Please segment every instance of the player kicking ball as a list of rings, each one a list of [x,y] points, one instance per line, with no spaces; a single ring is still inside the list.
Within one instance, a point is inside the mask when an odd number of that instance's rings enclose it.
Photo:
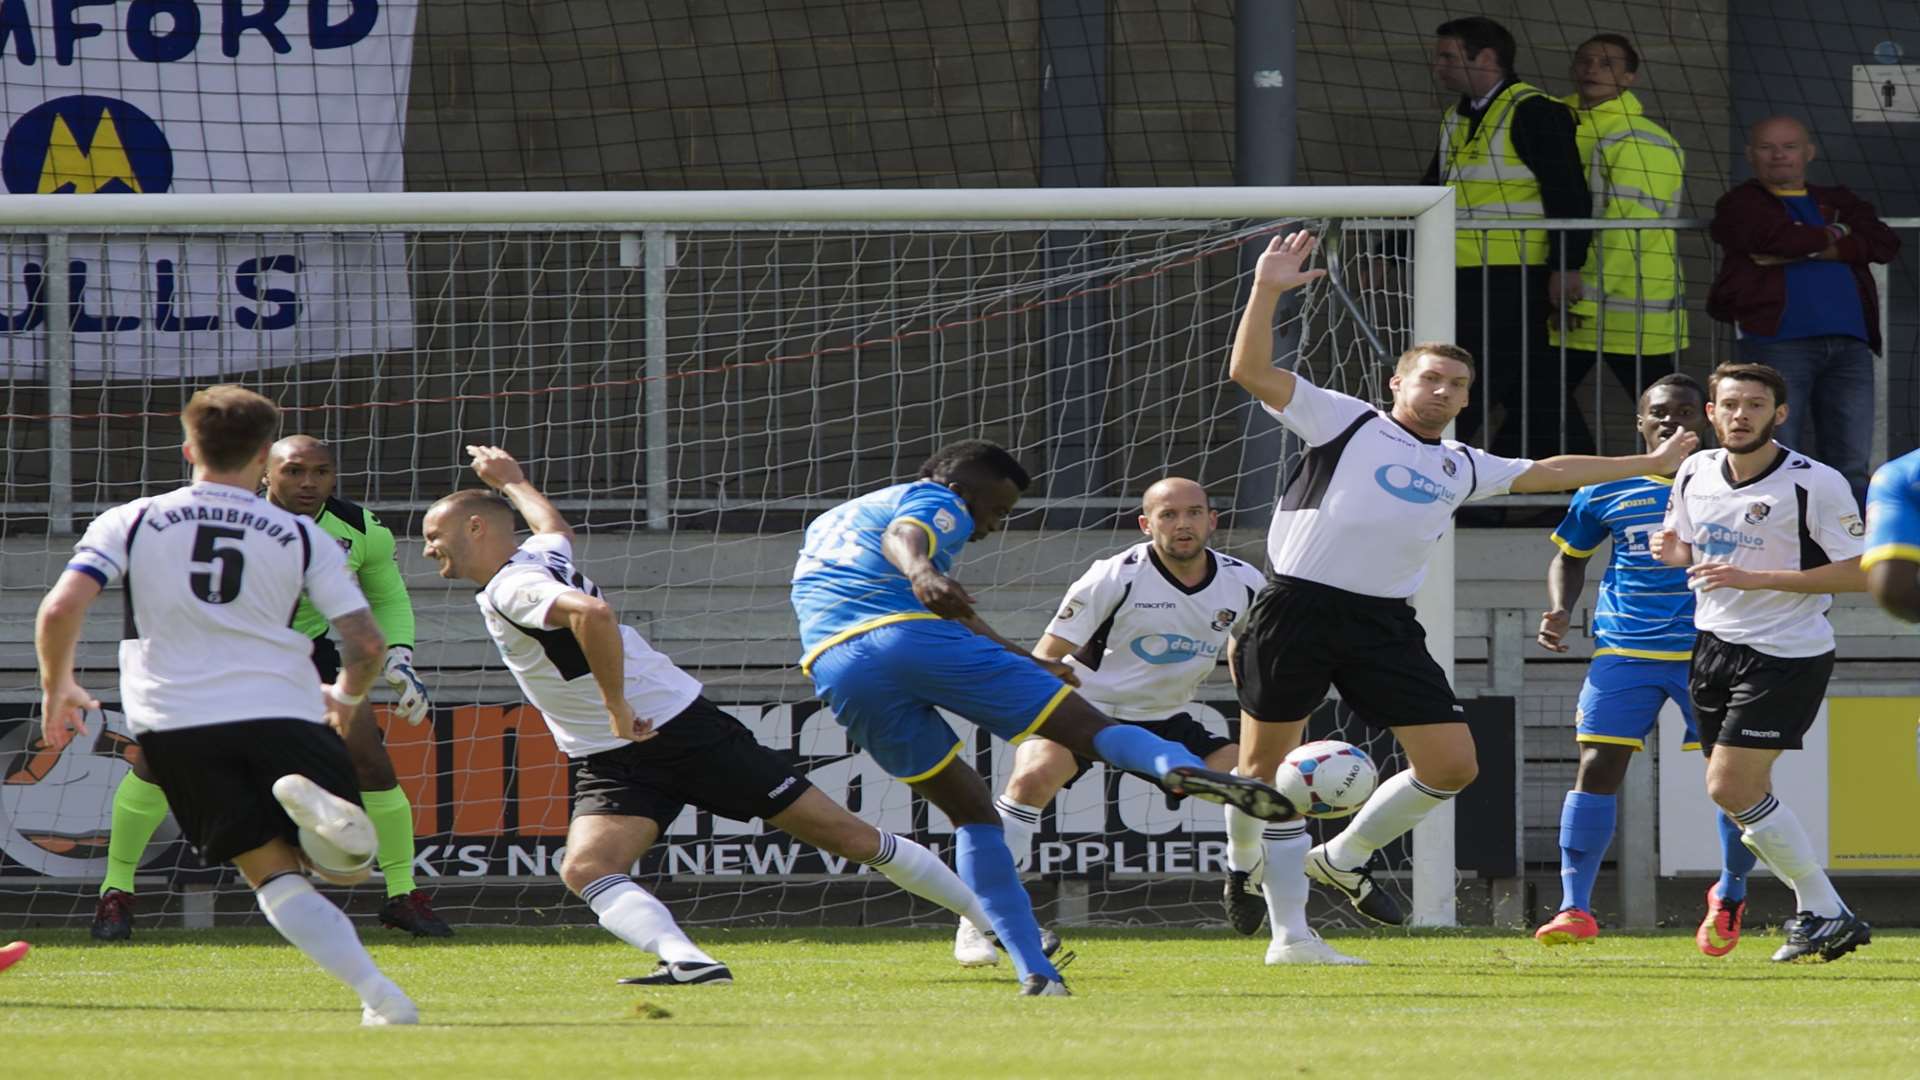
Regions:
[[[1471,394],[1474,375],[1470,353],[1447,343],[1418,343],[1400,356],[1392,377],[1390,410],[1324,389],[1272,364],[1272,322],[1280,295],[1325,273],[1301,268],[1315,246],[1310,233],[1275,238],[1260,259],[1231,354],[1229,375],[1309,446],[1273,517],[1268,544],[1272,578],[1251,609],[1235,663],[1242,710],[1241,775],[1271,778],[1287,752],[1299,745],[1309,716],[1333,686],[1364,723],[1391,731],[1412,766],[1385,780],[1339,835],[1304,854],[1307,875],[1345,895],[1361,914],[1387,925],[1405,921],[1398,904],[1371,880],[1370,863],[1376,853],[1459,792],[1478,775],[1474,743],[1446,672],[1432,659],[1411,603],[1433,550],[1463,504],[1504,494],[1566,490],[1640,475],[1670,473],[1699,445],[1694,433],[1679,430],[1651,453],[1612,458],[1567,455],[1536,461],[1498,457],[1443,437]],[[1267,886],[1299,872],[1299,856],[1269,842],[1265,861]]]
[[[39,612],[35,638],[42,680],[44,738],[56,750],[87,731],[84,714],[101,706],[75,680],[72,662],[87,610],[105,588],[119,580],[127,596],[119,666],[123,710],[146,763],[186,837],[209,866],[231,861],[246,878],[268,920],[286,939],[361,997],[365,1026],[417,1023],[414,1003],[375,967],[346,916],[307,882],[307,869],[341,885],[366,879],[378,845],[375,827],[360,806],[356,775],[341,735],[380,669],[385,642],[338,546],[310,522],[257,496],[280,413],[271,401],[237,385],[202,389],[189,400],[182,419],[194,481],[179,490],[114,507],[92,522]],[[311,675],[309,638],[288,624],[302,593],[340,638],[344,663],[337,681],[323,688]]]
[[[481,585],[475,599],[500,656],[570,762],[574,806],[561,873],[568,888],[588,903],[603,927],[627,943],[661,959],[652,973],[618,980],[631,985],[718,985],[732,983],[732,971],[689,940],[665,906],[628,874],[688,804],[732,820],[760,819],[806,843],[873,868],[903,889],[967,918],[986,919],[976,898],[934,854],[910,839],[877,831],[820,792],[779,755],[757,743],[745,726],[704,698],[701,684],[625,625],[575,563],[571,528],[504,449],[468,446],[475,474],[493,490],[461,490],[434,503],[423,519],[424,551],[444,576]],[[516,509],[534,534],[522,543],[515,534]]]
[[[792,598],[806,652],[800,664],[851,739],[888,772],[945,813],[956,827],[956,859],[960,876],[980,898],[996,937],[1012,958],[1026,996],[1065,996],[1068,992],[1046,951],[989,788],[961,753],[965,746],[936,710],[949,709],[1012,743],[1037,734],[1074,754],[1154,778],[1171,792],[1233,804],[1264,821],[1294,818],[1293,806],[1271,786],[1209,770],[1195,753],[1138,725],[1115,723],[1074,690],[1075,670],[1060,661],[1032,656],[992,630],[974,611],[969,593],[949,574],[963,545],[998,532],[1031,480],[1026,470],[1002,448],[977,439],[947,446],[923,463],[918,481],[887,487],[831,509],[809,525],[794,572]]]
[[[1871,927],[1845,908],[1795,813],[1771,793],[1771,768],[1782,752],[1799,749],[1825,697],[1834,662],[1835,637],[1826,615],[1835,592],[1863,592],[1868,584],[1861,563],[1865,527],[1850,487],[1837,471],[1773,441],[1773,432],[1788,416],[1787,383],[1773,368],[1758,364],[1722,364],[1709,381],[1708,412],[1721,447],[1695,456],[1679,467],[1663,530],[1652,537],[1652,552],[1669,566],[1687,567],[1689,584],[1698,594],[1689,688],[1707,766],[1708,795],[1743,828],[1743,841],[1795,892],[1798,911],[1788,922],[1788,940],[1771,958],[1779,962],[1825,962],[1839,958],[1871,940]]]
[[[397,695],[396,713],[417,727],[430,708],[426,690],[413,668],[414,615],[403,578],[396,564],[394,535],[370,511],[334,495],[336,472],[331,448],[311,436],[295,434],[276,441],[267,459],[266,498],[272,505],[307,517],[346,554],[347,566],[367,598],[376,623],[389,643],[382,677]],[[379,836],[378,864],[389,897],[378,915],[382,924],[421,937],[449,938],[454,932],[433,909],[425,892],[417,889],[413,873],[415,849],[411,805],[398,780],[370,702],[359,704],[342,733],[359,783],[361,801]],[[134,754],[114,797],[107,874],[102,886],[90,935],[100,941],[126,940],[133,934],[134,876],[145,850],[169,808],[142,755]],[[293,627],[311,640],[311,660],[321,684],[335,682],[341,666],[340,652],[327,634],[328,621],[303,597],[293,617]]]
[[[1559,836],[1563,896],[1559,911],[1533,935],[1545,946],[1594,941],[1600,931],[1591,911],[1594,882],[1615,831],[1617,795],[1634,753],[1642,750],[1666,700],[1678,704],[1687,725],[1683,749],[1699,749],[1686,681],[1694,639],[1694,598],[1682,569],[1665,566],[1649,550],[1649,536],[1662,526],[1673,484],[1672,476],[1643,476],[1579,489],[1551,539],[1560,549],[1548,570],[1549,609],[1543,614],[1536,640],[1546,649],[1563,654],[1570,615],[1583,590],[1588,560],[1603,540],[1611,540],[1611,553],[1592,620],[1596,649],[1577,703],[1575,725],[1580,754],[1574,787],[1563,801]],[[1746,878],[1756,860],[1740,841],[1740,826],[1723,814],[1717,814],[1723,860],[1722,876],[1707,892],[1708,913],[1696,936],[1698,946],[1707,956],[1725,956],[1738,942],[1745,905]],[[1691,377],[1673,373],[1657,380],[1641,396],[1637,421],[1643,442],[1651,450],[1680,430],[1706,435],[1705,390]]]

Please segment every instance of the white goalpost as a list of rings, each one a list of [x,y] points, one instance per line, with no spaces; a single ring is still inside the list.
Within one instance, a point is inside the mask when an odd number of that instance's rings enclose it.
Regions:
[[[108,506],[180,483],[178,411],[198,385],[238,380],[281,401],[288,429],[324,437],[339,457],[339,495],[374,511],[395,530],[418,624],[414,651],[437,704],[426,728],[387,722],[389,748],[414,809],[418,878],[456,925],[554,901],[568,798],[564,764],[490,649],[467,592],[439,581],[418,552],[418,512],[468,482],[462,447],[481,440],[507,446],[581,531],[582,562],[626,620],[704,682],[711,696],[862,816],[944,850],[951,827],[852,748],[801,678],[786,585],[801,528],[825,507],[907,477],[941,441],[990,437],[1022,457],[1038,480],[1004,534],[970,548],[957,569],[1002,634],[1031,641],[1086,563],[1128,544],[1140,491],[1169,472],[1202,480],[1227,518],[1216,545],[1264,565],[1264,524],[1298,448],[1224,376],[1252,249],[1285,228],[1335,234],[1343,267],[1281,312],[1282,355],[1323,384],[1380,402],[1393,354],[1415,340],[1452,340],[1454,201],[1446,188],[1356,187],[267,195],[130,197],[16,196],[0,203],[0,351],[10,463],[0,477],[0,623],[31,628],[31,610],[89,520]],[[0,922],[86,920],[104,867],[113,791],[135,748],[111,714],[100,737],[53,756],[37,747],[31,631],[0,636]],[[1219,815],[1173,804],[1138,780],[1096,770],[1049,809],[1031,873],[1036,899],[1055,920],[1151,923],[1218,919]],[[870,878],[749,825],[687,811],[640,868],[643,878],[690,904],[682,921],[910,922],[932,914],[866,886]],[[1410,892],[1416,925],[1454,925],[1456,876],[1450,803],[1425,820],[1388,880]],[[141,919],[212,910],[235,882],[201,870],[164,826],[138,874]],[[1453,540],[1442,540],[1416,604],[1436,661],[1453,668]],[[83,644],[86,684],[112,706],[118,596],[108,595]],[[1222,730],[1236,717],[1223,671],[1205,686],[1196,716]],[[1363,743],[1368,734],[1331,706],[1313,732]],[[973,760],[1001,783],[1011,756],[979,737]]]

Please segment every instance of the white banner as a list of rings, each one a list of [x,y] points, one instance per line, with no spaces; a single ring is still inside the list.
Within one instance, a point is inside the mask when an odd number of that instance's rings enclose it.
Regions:
[[[0,110],[6,122],[0,169],[8,193],[161,196],[169,193],[402,191],[403,141],[417,0],[138,0],[132,4],[43,0],[0,2]],[[76,372],[81,379],[219,375],[410,346],[412,318],[399,236],[291,234],[180,237],[178,233],[73,236],[66,269]],[[45,238],[19,234],[0,240],[0,361],[10,377],[32,376],[45,361],[48,316]]]

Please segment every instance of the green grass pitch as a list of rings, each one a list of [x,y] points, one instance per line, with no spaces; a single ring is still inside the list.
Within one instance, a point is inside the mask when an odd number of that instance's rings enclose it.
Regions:
[[[647,971],[652,960],[594,928],[469,929],[452,942],[413,942],[368,930],[375,960],[419,1001],[420,1029],[361,1029],[353,996],[267,930],[146,931],[126,945],[97,946],[76,930],[33,934],[35,952],[0,978],[0,1071],[5,1077],[260,1076],[573,1077],[1103,1077],[1633,1076],[1730,1077],[1912,1076],[1920,1072],[1920,932],[1882,932],[1872,945],[1830,966],[1771,965],[1778,935],[1753,931],[1726,960],[1702,958],[1686,934],[1608,935],[1592,945],[1545,950],[1520,933],[1452,932],[1339,936],[1340,947],[1373,961],[1369,968],[1265,968],[1262,942],[1222,931],[1072,931],[1071,1000],[1019,999],[1008,968],[961,970],[951,962],[949,935],[931,931],[694,931],[737,975],[733,987],[655,989],[614,986],[615,977]]]

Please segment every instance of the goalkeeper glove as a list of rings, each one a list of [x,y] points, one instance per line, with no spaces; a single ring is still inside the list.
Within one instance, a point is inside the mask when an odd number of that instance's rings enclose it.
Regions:
[[[383,673],[385,680],[398,694],[396,709],[410,725],[419,726],[425,718],[430,704],[426,687],[414,670],[411,649],[405,646],[393,646],[388,652]]]

